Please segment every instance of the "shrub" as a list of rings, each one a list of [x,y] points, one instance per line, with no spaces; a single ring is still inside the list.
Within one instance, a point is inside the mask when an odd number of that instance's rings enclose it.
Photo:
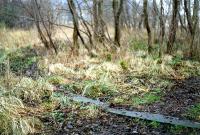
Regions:
[[[18,73],[22,72],[23,73],[35,63],[37,62],[37,58],[35,53],[33,52],[35,51],[30,48],[31,47],[27,47],[25,48],[21,48],[15,52],[12,52],[8,54],[8,58],[10,61],[10,68],[12,72],[20,74]]]
[[[9,65],[11,72],[16,73],[14,74],[20,75],[21,73],[25,73],[29,68],[30,70],[35,63],[37,66],[37,58],[35,53],[34,50],[29,47],[24,47],[26,48],[21,48],[17,50],[14,52],[10,50],[6,51],[2,49],[0,51],[0,60],[1,74],[5,73],[5,69],[7,65],[6,66],[5,60],[9,60]],[[37,69],[32,69],[35,70]]]

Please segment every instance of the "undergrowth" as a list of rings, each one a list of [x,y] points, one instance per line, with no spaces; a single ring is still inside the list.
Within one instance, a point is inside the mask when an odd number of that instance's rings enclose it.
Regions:
[[[85,56],[76,61],[70,61],[67,63],[63,60],[64,54],[60,54],[53,59],[52,56],[47,56],[43,58],[38,57],[31,48],[22,48],[14,51],[0,50],[0,63],[2,76],[0,86],[0,125],[1,123],[0,132],[2,134],[24,134],[35,133],[43,128],[42,123],[36,116],[41,114],[41,112],[48,112],[54,120],[59,122],[64,121],[66,116],[60,109],[65,108],[72,108],[73,104],[66,97],[66,95],[59,96],[52,90],[63,90],[67,93],[80,94],[87,97],[97,99],[106,99],[107,102],[137,107],[138,106],[143,106],[159,102],[164,94],[164,90],[170,87],[173,79],[180,80],[187,78],[194,75],[200,75],[199,62],[194,61],[184,60],[182,56],[169,56],[167,55],[160,58],[156,56],[147,56],[143,48],[133,53],[129,52],[123,56],[119,56],[119,59],[115,59],[114,55],[110,54],[107,54],[105,59],[101,59],[100,57],[90,58]],[[98,115],[98,109],[94,106],[81,107],[80,105],[76,105],[76,107],[82,110],[83,117],[84,116],[90,117]],[[35,78],[24,77],[31,67],[31,70],[45,70],[45,77],[38,76]],[[189,110],[187,116],[191,118],[195,118],[199,117],[199,106],[197,105]],[[153,122],[150,125],[155,128],[159,127],[159,123]],[[54,110],[55,103],[60,105],[59,109]],[[37,65],[37,69],[32,69],[34,64]],[[9,72],[7,72],[7,67],[9,67]],[[31,111],[32,115],[29,114]]]
[[[191,119],[200,120],[200,104],[196,104],[196,105],[191,106],[184,115],[189,118]]]
[[[38,58],[35,52],[32,48],[28,46],[29,47],[25,47],[14,50],[15,49],[1,49],[0,62],[0,74],[5,74],[6,68],[8,68],[7,66],[9,66],[9,69],[11,72],[16,74],[17,75],[28,74],[32,74],[27,72],[37,72],[32,70],[37,70],[37,64]]]
[[[52,87],[42,79],[35,81],[30,78],[19,78],[14,76],[9,75],[11,76],[8,78],[1,78],[0,89],[0,120],[1,118],[0,125],[1,123],[0,130],[0,134],[11,135],[9,134],[22,135],[26,135],[32,133],[36,133],[40,131],[43,127],[43,125],[41,121],[36,117],[35,116],[39,115],[45,110],[40,110],[40,103],[45,102],[44,98],[49,99],[50,99],[52,94]],[[9,84],[4,84],[5,81],[9,82],[7,83]]]

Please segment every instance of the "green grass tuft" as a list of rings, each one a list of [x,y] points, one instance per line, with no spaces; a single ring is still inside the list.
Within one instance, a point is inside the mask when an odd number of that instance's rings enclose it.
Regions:
[[[111,54],[107,54],[106,57],[106,61],[109,61],[109,63],[112,59],[112,55]]]
[[[48,78],[48,82],[54,85],[58,85],[63,84],[64,80],[64,78],[60,76],[51,76]]]
[[[121,62],[120,60],[120,65],[122,69],[126,71],[126,69],[127,71],[129,66],[128,62],[127,62],[123,60]]]
[[[132,102],[133,100],[133,105],[137,105],[135,106],[140,105],[144,105],[151,104],[155,102],[160,100],[161,98],[162,97],[158,94],[161,93],[160,89],[156,89],[151,92],[146,93],[140,96],[133,97]]]
[[[137,51],[142,50],[147,50],[147,46],[145,42],[140,40],[133,40],[130,45],[131,50]]]
[[[185,116],[191,119],[193,119],[200,120],[200,103],[195,105],[191,107],[190,107],[184,115]]]

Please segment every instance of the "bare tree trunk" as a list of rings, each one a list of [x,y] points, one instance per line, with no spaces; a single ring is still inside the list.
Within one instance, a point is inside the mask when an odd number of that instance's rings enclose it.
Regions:
[[[105,33],[104,29],[105,25],[103,18],[103,0],[99,0],[98,3],[98,11],[99,25],[99,41],[102,42],[105,40]]]
[[[124,4],[125,11],[126,15],[126,23],[127,27],[130,27],[131,25],[131,16],[129,10],[130,9],[129,6],[129,2],[130,1],[126,0]]]
[[[135,29],[137,25],[137,18],[138,20],[137,16],[138,12],[137,14],[137,7],[136,9],[137,5],[135,1],[135,0],[133,0],[132,3],[132,22],[133,24],[132,25]]]
[[[180,25],[181,25],[181,29],[182,33],[184,29],[187,33],[187,28],[185,26],[184,22],[180,13],[180,10],[178,13]]]
[[[93,27],[94,33],[94,38],[96,41],[103,42],[105,39],[105,23],[103,19],[103,0],[94,0],[93,3],[93,13],[94,29]]]
[[[190,54],[191,58],[194,54],[192,53],[196,50],[194,50],[195,46],[194,48],[194,43],[195,33],[198,22],[199,18],[198,20],[199,5],[199,0],[194,0],[193,11],[193,17],[191,17],[190,6],[190,1],[184,0],[184,4],[185,10],[186,15],[188,24],[188,28],[190,35]]]
[[[144,14],[141,14],[139,19],[138,28],[140,31],[143,26]]]
[[[162,49],[164,41],[165,31],[165,26],[163,18],[164,13],[163,0],[160,0],[160,14],[159,18],[160,22],[160,42],[159,55],[161,58],[162,54]]]
[[[147,7],[148,3],[147,0],[143,0],[143,7],[144,21],[145,25],[148,35],[148,53],[152,53],[152,39],[151,30],[149,24],[148,18]]]
[[[68,5],[73,18],[74,31],[73,32],[73,50],[72,50],[76,56],[77,55],[79,54],[79,50],[78,35],[79,26],[78,21],[78,16],[75,5],[73,1],[74,0],[68,0]]]
[[[30,2],[30,6],[29,8],[23,4],[22,5],[23,9],[28,13],[30,17],[32,17],[37,29],[38,34],[41,41],[48,50],[53,48],[56,54],[58,53],[57,49],[53,41],[52,36],[52,32],[53,26],[51,25],[50,21],[52,14],[50,13],[49,9],[44,8],[44,3],[40,3],[42,2],[37,0],[33,0]],[[47,20],[44,20],[44,14],[45,13],[47,14],[46,17]],[[44,27],[44,31],[43,29]],[[42,8],[44,9],[41,9]],[[47,13],[48,12],[48,14]]]
[[[193,34],[192,39],[190,47],[191,49],[190,50],[190,54],[193,58],[194,54],[192,52],[196,53],[197,52],[195,48],[196,48],[197,45],[193,42],[195,42],[195,37],[197,32],[199,21],[199,0],[194,0],[193,11],[193,24],[194,36]]]
[[[98,39],[98,25],[99,27],[98,19],[98,15],[97,11],[98,13],[97,6],[97,0],[93,0],[93,24],[94,22],[93,28],[94,36],[94,40],[97,41]]]
[[[120,39],[121,35],[120,30],[120,16],[123,9],[123,1],[125,0],[113,0],[113,7],[114,21],[114,26],[115,30],[114,37],[114,42],[118,47],[122,46],[120,44]]]
[[[167,50],[166,52],[167,54],[171,54],[173,50],[173,45],[175,41],[176,36],[177,22],[178,24],[177,18],[179,7],[180,0],[173,0],[173,6],[172,17],[170,26],[169,31],[169,35],[167,45]]]
[[[80,13],[80,18],[82,21],[83,27],[85,27],[86,31],[86,33],[85,33],[87,36],[89,40],[90,45],[88,46],[89,45],[85,45],[86,48],[91,55],[92,47],[94,46],[92,37],[92,33],[88,25],[89,24],[83,17],[82,9],[81,8],[80,4],[78,4],[78,8]]]
[[[47,45],[48,43],[50,47],[53,48],[56,54],[58,53],[58,51],[53,41],[51,33],[52,26],[51,25],[49,22],[50,21],[48,17],[48,27],[45,23],[45,21],[41,13],[40,8],[38,4],[37,0],[35,0],[35,2],[38,12],[39,16],[41,20],[41,22],[46,32],[47,36],[49,40],[49,44],[48,42]],[[41,31],[40,29],[39,31]],[[46,43],[46,40],[45,42]]]
[[[152,24],[153,38],[152,39],[153,43],[156,43],[157,41],[156,37],[157,38],[156,36],[157,34],[157,29],[156,25],[157,27],[158,17],[159,14],[158,11],[159,13],[158,8],[156,1],[157,0],[153,0],[153,8],[152,13],[153,17]]]
[[[129,1],[128,0],[124,0],[123,4],[123,8],[120,19],[120,25],[124,28],[125,28],[129,27],[130,23],[130,19],[129,10],[128,3]]]
[[[190,6],[188,9],[188,4],[191,3],[187,1],[189,0],[184,0],[184,6],[187,20],[188,25],[188,29],[191,35],[193,34],[193,25],[192,27],[193,23],[192,25],[192,19],[190,10]]]

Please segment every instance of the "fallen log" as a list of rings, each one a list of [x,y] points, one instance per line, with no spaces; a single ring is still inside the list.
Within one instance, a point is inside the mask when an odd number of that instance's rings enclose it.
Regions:
[[[182,120],[176,117],[167,116],[159,114],[155,114],[147,112],[127,111],[129,110],[121,109],[117,109],[111,108],[110,109],[109,104],[102,102],[98,100],[95,100],[81,96],[77,95],[71,95],[67,97],[72,100],[77,102],[88,103],[95,105],[102,108],[104,111],[115,114],[125,116],[134,118],[138,118],[146,120],[154,121],[162,123],[177,125],[187,127],[196,128],[200,128],[200,124],[199,122],[195,122],[188,120]]]

